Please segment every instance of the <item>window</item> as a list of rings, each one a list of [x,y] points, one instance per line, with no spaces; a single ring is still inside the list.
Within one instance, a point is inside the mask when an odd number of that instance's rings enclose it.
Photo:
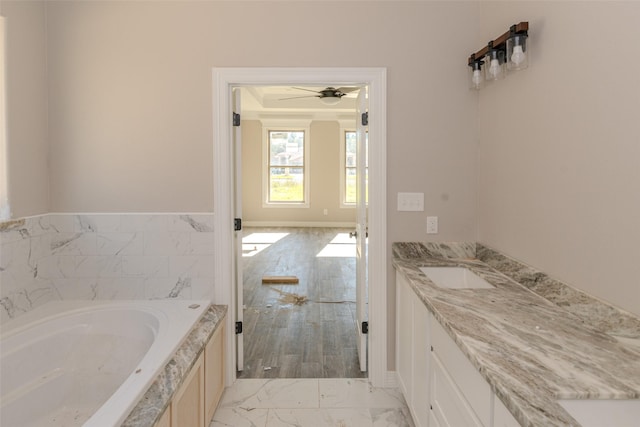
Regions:
[[[304,145],[305,135],[304,131],[273,131],[269,130],[269,195],[268,199],[269,203],[277,203],[281,202],[290,203],[294,202],[299,203],[305,202],[304,179],[305,172]]]
[[[6,95],[5,80],[6,76],[5,69],[6,64],[5,59],[5,22],[3,17],[0,17],[0,221],[5,220],[10,218],[10,212],[8,200],[8,187],[7,183],[8,179],[7,155],[6,132]]]
[[[263,122],[263,174],[264,178],[263,185],[263,193],[264,207],[309,207],[309,122],[305,121],[303,125],[298,127],[300,120],[279,120]]]
[[[342,152],[343,156],[342,161],[344,168],[341,181],[342,185],[341,191],[342,195],[342,205],[344,206],[355,205],[356,201],[356,131],[350,130],[343,130],[343,137]],[[365,167],[365,182],[368,182],[368,159],[366,159],[367,163]],[[368,133],[365,143],[365,150],[368,150]]]

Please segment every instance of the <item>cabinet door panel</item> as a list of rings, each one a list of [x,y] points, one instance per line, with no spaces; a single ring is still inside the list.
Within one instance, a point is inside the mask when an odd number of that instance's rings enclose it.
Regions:
[[[205,391],[206,423],[210,422],[216,410],[219,400],[224,388],[224,352],[223,348],[225,329],[223,323],[214,334],[205,349]]]
[[[170,406],[168,406],[161,417],[158,421],[154,426],[155,427],[171,427],[171,421],[170,416],[171,412],[170,410]]]
[[[412,337],[413,345],[413,383],[412,404],[414,411],[415,423],[417,427],[428,425],[429,411],[429,368],[430,350],[428,332],[429,334],[429,312],[424,304],[413,291],[411,291],[413,310],[413,333]]]
[[[413,292],[406,281],[398,274],[396,283],[397,289],[397,294],[396,309],[398,322],[397,327],[397,344],[396,361],[401,390],[403,393],[408,403],[411,402],[413,385],[412,378],[412,350],[413,346],[412,341],[412,313],[413,309],[412,302],[410,298]]]
[[[492,392],[489,385],[456,344],[439,323],[432,316],[430,325],[432,344],[435,353],[443,363],[448,373],[484,425],[489,426],[491,422],[492,400]]]
[[[204,379],[203,358],[201,355],[198,359],[180,388],[176,393],[172,401],[171,408],[171,427],[205,427],[204,416]]]
[[[473,411],[448,374],[441,361],[436,354],[432,353],[431,366],[431,397],[433,412],[439,424],[443,427],[482,427],[483,424],[478,420]]]

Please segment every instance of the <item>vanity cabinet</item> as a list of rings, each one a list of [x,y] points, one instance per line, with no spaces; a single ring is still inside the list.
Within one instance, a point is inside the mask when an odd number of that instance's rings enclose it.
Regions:
[[[401,390],[413,417],[416,426],[445,427],[515,427],[520,425],[493,392],[489,385],[412,289],[406,279],[400,274],[396,272],[396,311],[397,315],[396,332],[396,352],[397,372]]]
[[[188,373],[185,379],[172,398],[169,405],[154,427],[206,427],[212,419],[224,388],[224,338],[225,334],[224,319],[221,323]]]
[[[397,274],[397,282],[396,306],[397,320],[396,349],[397,371],[401,390],[410,409],[414,422],[417,427],[429,425],[429,408],[428,404],[429,388],[429,350],[430,346],[429,339],[429,312],[424,304],[417,296],[403,277]]]

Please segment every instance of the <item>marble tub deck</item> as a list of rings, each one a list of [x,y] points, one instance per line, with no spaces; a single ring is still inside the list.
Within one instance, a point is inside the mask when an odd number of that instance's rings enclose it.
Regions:
[[[211,305],[164,368],[158,375],[150,387],[120,427],[132,427],[153,426],[160,418],[169,404],[173,396],[180,386],[215,332],[222,324],[228,310],[227,305]]]
[[[225,390],[210,427],[223,427],[227,426],[240,427],[275,427],[294,426],[339,427],[355,426],[360,427],[414,427],[402,394],[396,389],[371,387],[366,379],[239,379],[230,387]]]
[[[557,399],[639,399],[640,393],[640,321],[635,317],[597,300],[482,245],[470,244],[393,243],[393,265],[408,281],[412,288],[522,426],[580,425],[557,403]],[[442,289],[433,284],[419,269],[424,266],[465,266],[494,285],[496,289]]]

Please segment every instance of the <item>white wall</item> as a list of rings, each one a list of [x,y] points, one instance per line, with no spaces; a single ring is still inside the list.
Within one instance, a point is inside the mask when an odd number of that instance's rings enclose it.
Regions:
[[[640,2],[521,2],[482,2],[482,37],[477,40],[478,48],[514,23],[524,20],[530,21],[530,68],[481,91],[479,95],[480,134],[479,240],[576,287],[636,314],[640,314],[640,144],[640,46]]]

